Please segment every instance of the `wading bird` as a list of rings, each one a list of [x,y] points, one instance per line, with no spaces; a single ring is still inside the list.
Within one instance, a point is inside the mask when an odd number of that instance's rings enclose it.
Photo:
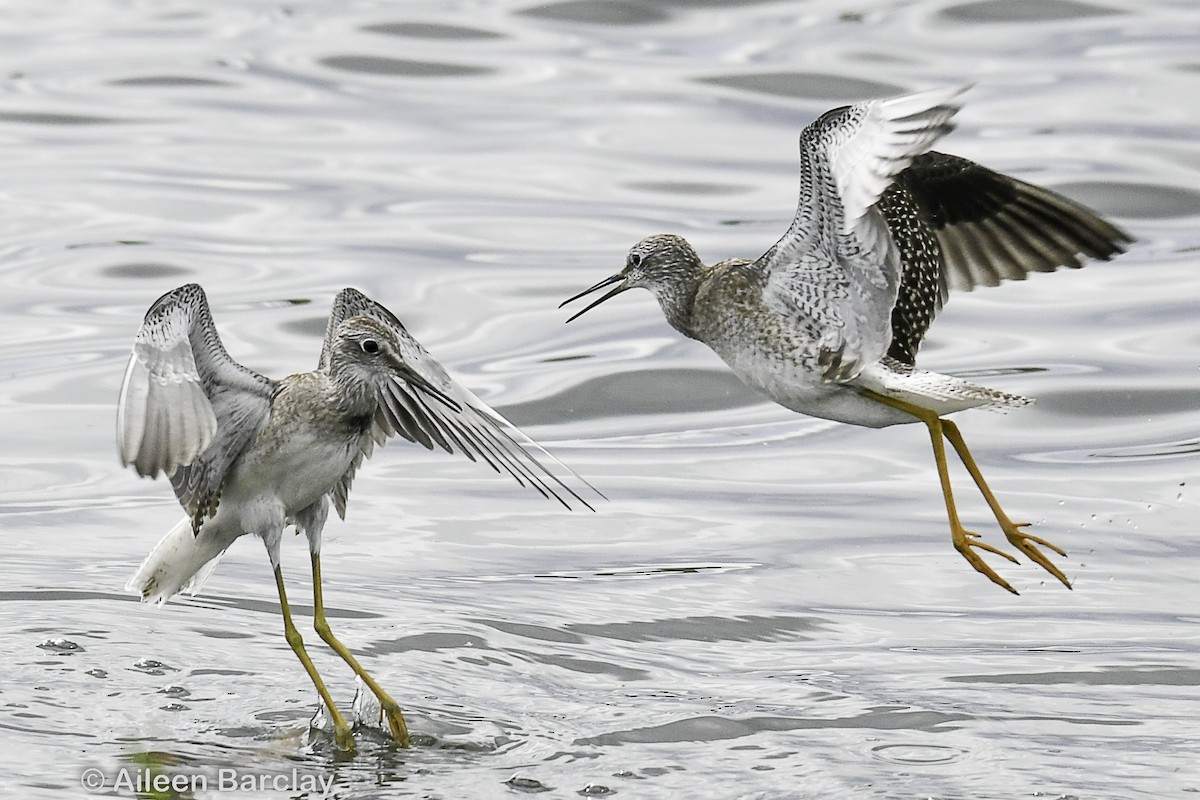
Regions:
[[[453,379],[388,310],[350,287],[337,294],[317,369],[275,381],[232,361],[219,339],[203,289],[193,283],[168,292],[151,306],[135,339],[118,401],[117,434],[120,459],[143,476],[167,475],[187,515],[152,551],[126,587],[148,601],[161,603],[181,590],[196,591],[227,547],[241,535],[257,534],[266,544],[279,596],[286,639],[312,680],[332,720],[339,748],[353,750],[352,734],[306,652],[290,613],[280,563],[280,543],[285,526],[293,525],[307,536],[312,568],[315,630],[377,697],[395,743],[406,748],[411,742],[401,710],[331,631],[325,617],[320,566],[321,535],[331,503],[343,519],[352,477],[374,448],[396,434],[421,445],[478,458],[566,507],[589,505],[568,482],[596,491]]]
[[[671,327],[708,345],[749,385],[785,407],[804,414],[867,427],[922,421],[930,433],[954,546],[974,568],[1005,589],[1015,592],[974,550],[983,550],[1016,562],[1012,555],[980,540],[961,524],[951,490],[943,438],[951,444],[994,514],[1009,543],[1070,588],[1069,580],[1039,547],[1066,556],[1062,549],[1022,530],[1027,524],[1012,522],[991,492],[956,426],[943,415],[974,407],[1024,405],[1030,400],[915,367],[916,353],[925,333],[953,289],[969,290],[1064,267],[1079,268],[1086,257],[1107,260],[1124,251],[1130,236],[1081,205],[1058,194],[993,171],[962,158],[929,150],[949,130],[964,87],[933,90],[833,109],[805,128],[800,137],[800,194],[794,221],[781,239],[756,261],[730,259],[706,267],[686,240],[674,235],[651,235],[629,250],[622,270],[562,303],[568,303],[604,288],[614,287],[566,321],[631,288],[651,290]]]

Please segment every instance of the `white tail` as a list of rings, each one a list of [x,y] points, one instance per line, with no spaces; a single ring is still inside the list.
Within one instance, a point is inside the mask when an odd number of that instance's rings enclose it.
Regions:
[[[229,543],[214,535],[193,535],[190,519],[183,519],[167,533],[151,552],[124,588],[129,591],[139,594],[143,601],[161,604],[182,590],[195,595],[212,572]]]

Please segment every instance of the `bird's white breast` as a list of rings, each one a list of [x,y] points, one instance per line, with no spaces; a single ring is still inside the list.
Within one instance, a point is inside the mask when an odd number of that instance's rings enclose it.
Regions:
[[[226,481],[218,512],[220,523],[232,522],[231,517],[238,516],[238,524],[244,532],[257,532],[281,527],[298,512],[317,502],[334,487],[347,471],[359,449],[359,437],[341,427],[325,424],[329,419],[316,408],[311,414],[280,413],[278,403],[271,420],[237,463]]]

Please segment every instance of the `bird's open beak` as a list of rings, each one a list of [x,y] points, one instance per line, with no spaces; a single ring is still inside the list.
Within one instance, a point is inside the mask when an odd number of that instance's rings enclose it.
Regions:
[[[603,280],[583,291],[569,298],[559,305],[559,309],[574,301],[605,287],[616,283],[620,284],[567,319],[568,323],[605,301],[631,288],[626,282],[626,275],[618,273]]]

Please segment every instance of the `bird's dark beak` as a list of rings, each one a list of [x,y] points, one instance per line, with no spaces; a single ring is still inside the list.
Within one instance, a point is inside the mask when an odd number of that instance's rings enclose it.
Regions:
[[[620,284],[567,319],[566,323],[572,321],[593,308],[611,298],[631,288],[626,282],[626,275],[618,273],[603,280],[583,291],[569,298],[559,305],[559,309],[574,301],[605,287],[616,283]]]

